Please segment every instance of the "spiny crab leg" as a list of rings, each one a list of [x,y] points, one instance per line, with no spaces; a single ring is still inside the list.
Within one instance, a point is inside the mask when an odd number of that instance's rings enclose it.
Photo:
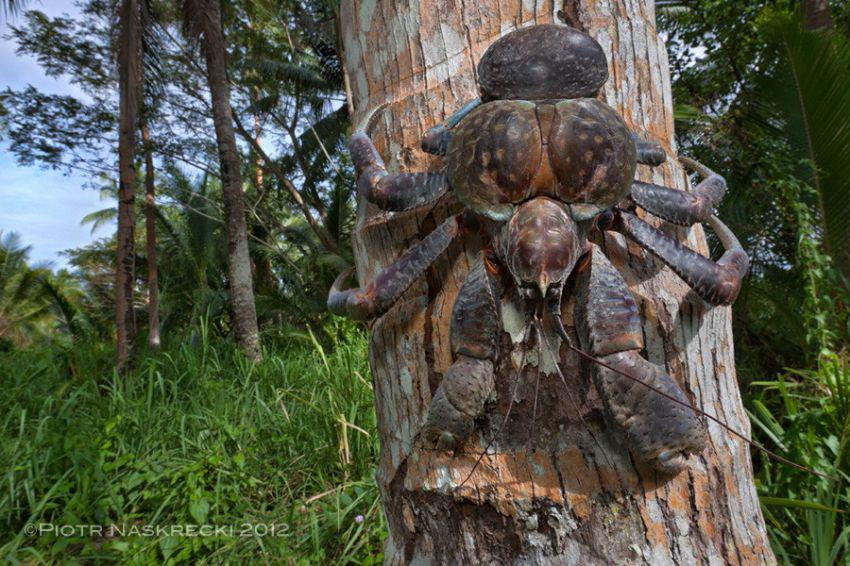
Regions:
[[[644,347],[640,314],[625,281],[599,248],[592,245],[590,261],[579,275],[575,317],[582,348],[616,370],[595,364],[592,369],[598,391],[610,416],[626,433],[630,447],[637,458],[666,473],[678,473],[684,467],[687,454],[699,452],[704,444],[705,428],[699,417],[678,403],[689,405],[687,397],[672,377],[662,368],[645,360],[640,354]],[[666,398],[634,381],[624,379],[617,371],[622,371],[663,392]],[[556,328],[562,336],[568,336],[556,317]]]
[[[452,138],[452,134],[450,130],[455,126],[468,114],[482,103],[479,97],[468,102],[448,119],[445,123],[430,128],[421,141],[421,146],[422,150],[433,155],[444,156],[447,154],[449,144]]]
[[[635,142],[637,153],[637,162],[646,165],[653,167],[657,167],[666,161],[667,155],[665,151],[660,144],[653,142],[643,140],[636,134],[632,131],[632,137]]]
[[[612,229],[633,240],[658,257],[672,269],[707,302],[713,305],[727,305],[732,303],[739,293],[742,280],[748,271],[749,259],[734,234],[715,216],[710,217],[709,224],[715,232],[726,250],[719,261],[715,262],[690,249],[626,211],[617,211]]]
[[[688,192],[653,184],[635,181],[631,191],[631,196],[638,205],[655,216],[674,224],[688,226],[706,220],[726,194],[726,182],[724,178],[698,162],[682,156],[679,160],[705,178],[692,191]]]
[[[328,308],[332,313],[360,320],[366,320],[378,317],[387,312],[416,279],[448,248],[451,243],[461,233],[459,217],[453,216],[446,220],[419,243],[407,251],[396,261],[384,269],[363,289],[342,289],[353,272],[352,268],[341,274],[334,283],[328,296]]]
[[[433,397],[422,431],[423,435],[441,449],[452,449],[472,432],[476,420],[483,413],[486,403],[496,396],[494,368],[499,356],[499,338],[501,330],[499,307],[501,289],[497,280],[488,273],[483,257],[480,253],[460,289],[453,307],[451,327],[451,346],[454,362],[445,374]]]
[[[383,210],[392,211],[402,211],[426,205],[446,193],[449,187],[446,174],[442,172],[388,173],[384,162],[369,136],[363,131],[357,131],[350,138],[349,147],[358,177],[357,184],[359,192],[365,196],[367,200]]]

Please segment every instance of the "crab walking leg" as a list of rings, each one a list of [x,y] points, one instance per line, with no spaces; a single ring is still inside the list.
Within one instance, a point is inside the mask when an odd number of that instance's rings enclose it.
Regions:
[[[460,222],[458,216],[452,216],[445,221],[415,246],[407,251],[396,261],[384,269],[363,289],[358,288],[343,290],[343,286],[352,273],[353,268],[342,273],[333,284],[328,297],[328,309],[334,314],[360,320],[366,320],[378,317],[387,312],[411,285],[449,246],[461,233]]]
[[[356,169],[358,190],[371,202],[383,210],[392,211],[402,211],[426,205],[446,193],[449,187],[447,176],[442,172],[402,173],[388,173],[385,164],[369,136],[360,130],[351,135],[348,146]]]
[[[452,137],[451,129],[459,123],[464,117],[481,104],[481,100],[477,98],[468,102],[444,123],[430,128],[421,141],[421,149],[430,154],[441,156],[445,156],[448,151],[448,147]]]
[[[494,365],[497,361],[499,336],[501,329],[499,311],[499,284],[488,274],[483,258],[479,255],[461,288],[453,308],[451,331],[451,346],[455,360],[446,373],[434,395],[423,429],[424,437],[441,449],[452,449],[472,431],[475,419],[481,415],[487,402],[495,396]]]
[[[688,226],[706,220],[725,195],[727,186],[724,178],[695,161],[682,157],[681,161],[701,174],[705,178],[691,192],[687,192],[662,186],[637,181],[633,184],[631,195],[635,202],[653,215],[675,224]]]
[[[661,145],[654,142],[645,141],[639,137],[636,133],[632,132],[632,137],[635,142],[637,153],[637,162],[646,165],[653,167],[659,166],[667,160],[667,154]]]
[[[590,260],[581,272],[575,309],[578,332],[584,350],[608,364],[686,403],[688,400],[676,382],[660,367],[645,360],[640,353],[644,346],[639,312],[625,281],[597,246],[592,245]],[[704,445],[705,425],[696,413],[627,378],[599,365],[593,365],[592,370],[597,388],[609,416],[626,434],[630,448],[637,459],[665,473],[677,473],[684,467],[687,454],[700,451]]]
[[[708,221],[726,250],[719,261],[715,262],[688,248],[672,238],[629,213],[624,211],[617,211],[612,229],[623,234],[654,254],[678,274],[699,296],[712,305],[729,305],[737,298],[743,278],[748,270],[749,260],[736,237],[717,217],[711,216]]]

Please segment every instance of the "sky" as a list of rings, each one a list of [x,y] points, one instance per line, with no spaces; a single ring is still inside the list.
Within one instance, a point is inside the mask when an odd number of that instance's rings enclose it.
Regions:
[[[114,227],[104,227],[93,235],[89,226],[79,224],[86,214],[115,205],[113,201],[102,201],[98,191],[83,187],[88,179],[78,174],[64,175],[60,172],[18,165],[4,142],[0,142],[0,232],[18,232],[24,244],[32,247],[30,257],[32,262],[50,262],[56,269],[66,266],[66,259],[60,254],[63,250],[82,246],[97,238],[110,235]],[[78,94],[79,90],[66,80],[46,77],[34,59],[15,55],[15,42],[5,38],[9,31],[7,18],[0,14],[0,65],[0,89],[11,88],[20,89],[30,84],[45,92],[60,94]],[[72,15],[77,13],[73,0],[37,0],[29,3],[29,8],[40,10],[51,16],[67,13]],[[22,21],[19,15],[12,23]]]

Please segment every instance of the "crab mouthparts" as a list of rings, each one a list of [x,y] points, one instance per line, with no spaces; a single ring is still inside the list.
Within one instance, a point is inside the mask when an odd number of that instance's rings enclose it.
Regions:
[[[539,197],[522,204],[506,226],[506,241],[505,252],[508,266],[518,285],[524,289],[525,299],[533,299],[532,291],[542,300],[546,300],[554,288],[560,288],[575,266],[580,253],[581,239],[577,225],[563,204],[546,197]]]

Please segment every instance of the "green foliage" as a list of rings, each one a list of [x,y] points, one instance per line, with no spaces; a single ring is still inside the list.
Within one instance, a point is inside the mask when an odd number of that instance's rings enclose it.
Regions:
[[[341,340],[326,351],[313,340],[291,340],[255,366],[245,361],[232,345],[212,340],[205,325],[198,342],[184,344],[143,360],[135,374],[122,379],[112,373],[110,356],[94,347],[84,358],[90,362],[73,376],[61,371],[63,353],[48,348],[0,353],[0,372],[4,393],[0,403],[0,467],[4,489],[0,493],[0,557],[10,560],[58,562],[105,560],[127,563],[243,562],[292,563],[374,563],[379,560],[384,526],[373,478],[378,446],[364,337],[351,329],[340,329]],[[25,525],[41,523],[102,526],[189,525],[236,526],[235,536],[31,536]]]
[[[850,397],[850,368],[847,358],[833,354],[823,356],[815,370],[793,371],[774,380],[752,383],[758,394],[750,403],[750,416],[754,425],[790,458],[809,467],[838,478],[837,482],[817,478],[792,468],[762,458],[758,479],[762,502],[775,547],[787,563],[805,563],[827,566],[836,562],[836,557],[845,557],[849,554],[847,545],[850,534],[850,519],[845,515],[850,506]]]
[[[682,153],[694,155],[724,173],[731,187],[719,213],[740,237],[753,260],[751,270],[735,308],[735,347],[738,372],[756,439],[789,458],[840,480],[831,483],[754,454],[763,508],[777,556],[787,564],[833,564],[846,561],[850,535],[847,442],[850,407],[850,376],[848,366],[850,286],[840,268],[844,262],[848,195],[847,181],[850,145],[847,26],[828,32],[801,32],[797,2],[708,0],[704,2],[666,2],[660,16],[662,28],[669,32],[677,126]],[[835,22],[850,22],[850,6],[833,3]]]
[[[756,82],[756,113],[769,133],[773,132],[787,140],[801,161],[805,158],[807,165],[806,179],[816,190],[817,211],[821,220],[823,243],[836,263],[850,273],[850,67],[846,64],[850,57],[850,40],[837,33],[804,32],[799,18],[779,14],[767,17],[764,26],[767,45],[775,50],[776,56],[761,63],[764,73]]]

